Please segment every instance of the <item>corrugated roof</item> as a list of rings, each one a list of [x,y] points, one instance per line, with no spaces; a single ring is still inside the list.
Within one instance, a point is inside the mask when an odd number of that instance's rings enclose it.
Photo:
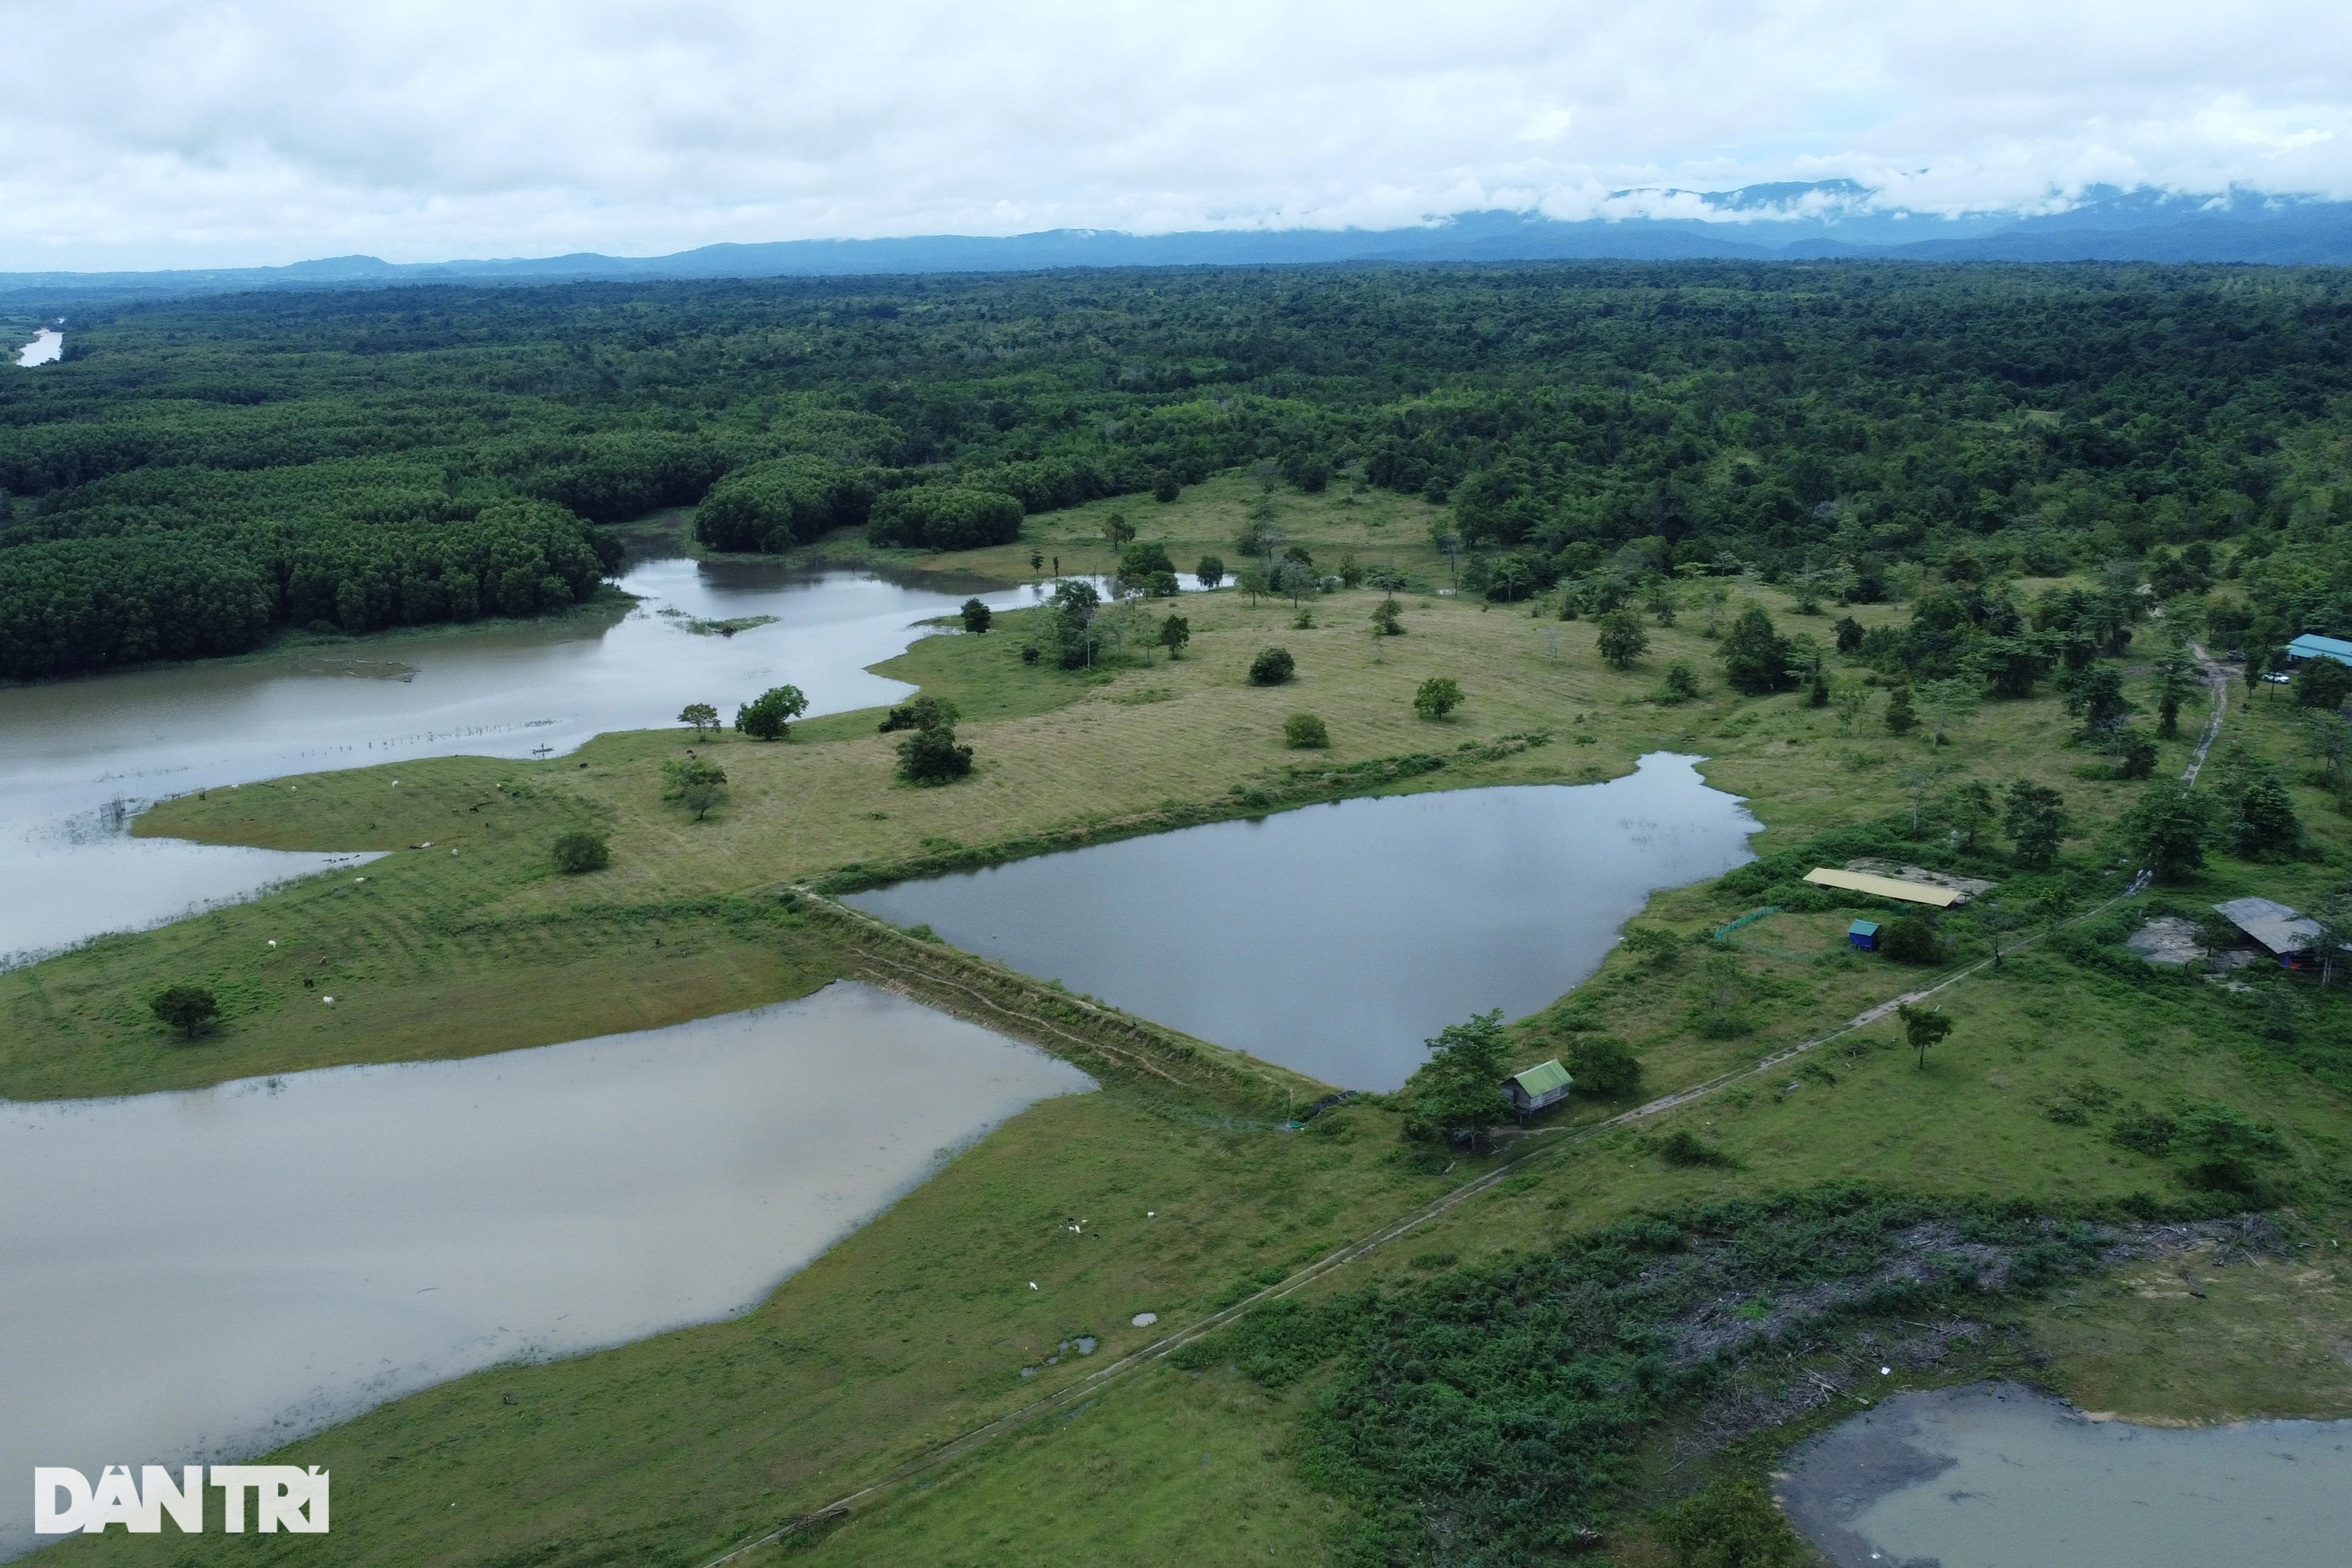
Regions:
[[[2290,657],[2300,658],[2326,657],[2352,665],[2352,642],[2305,632],[2286,645]]]
[[[2215,905],[2214,909],[2261,945],[2276,954],[2303,951],[2319,932],[2319,924],[2290,907],[2267,899],[2246,897]]]
[[[1855,891],[1944,909],[1962,900],[1960,894],[1951,889],[1862,873],[1817,867],[1802,879],[1808,883]]]
[[[1850,924],[1849,934],[1875,935],[1880,930],[1879,923],[1864,920],[1856,920]]]
[[[1572,1081],[1570,1076],[1556,1058],[1539,1064],[1513,1076],[1515,1080],[1530,1098],[1539,1098],[1546,1093],[1569,1087]]]

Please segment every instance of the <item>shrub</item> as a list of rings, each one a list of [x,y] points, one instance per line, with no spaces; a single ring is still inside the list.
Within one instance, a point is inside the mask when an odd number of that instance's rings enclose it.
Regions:
[[[1284,733],[1286,745],[1294,749],[1326,749],[1329,743],[1327,727],[1319,717],[1311,713],[1301,712],[1291,715],[1284,723]]]
[[[2108,1141],[2116,1146],[2153,1157],[2161,1156],[2168,1152],[2179,1131],[2179,1123],[2170,1116],[2158,1112],[2139,1111],[2118,1118],[2109,1131]]]
[[[1181,488],[1177,478],[1171,474],[1162,473],[1155,481],[1153,494],[1155,500],[1164,503],[1174,502],[1181,495]]]
[[[1392,599],[1383,599],[1373,610],[1371,619],[1379,636],[1405,636],[1405,629],[1402,624],[1399,605]]]
[[[1575,1089],[1600,1099],[1617,1099],[1632,1095],[1640,1088],[1643,1073],[1641,1062],[1625,1042],[1613,1037],[1592,1036],[1580,1038],[1567,1054],[1564,1064],[1570,1073]]]
[[[1751,1479],[1726,1478],[1665,1512],[1660,1522],[1660,1536],[1674,1549],[1678,1568],[1805,1568],[1815,1557],[1759,1483]]]
[[[1432,721],[1443,720],[1464,701],[1464,695],[1457,683],[1450,678],[1440,677],[1423,680],[1413,698],[1413,708],[1418,717]]]
[[[1661,1140],[1658,1145],[1658,1154],[1670,1164],[1686,1168],[1706,1167],[1731,1168],[1737,1163],[1728,1154],[1699,1139],[1686,1129],[1676,1129]]]
[[[740,733],[763,742],[783,739],[788,734],[789,721],[805,711],[808,705],[807,698],[794,686],[784,685],[769,690],[752,701],[740,706],[735,726]]]
[[[1700,693],[1695,672],[1687,662],[1677,660],[1670,665],[1662,686],[1654,699],[1663,705],[1675,705],[1696,699]]]
[[[1941,958],[1935,925],[1923,916],[1906,915],[1888,922],[1879,936],[1879,950],[1894,962],[1917,965],[1933,965]]]
[[[909,783],[928,785],[943,784],[969,773],[972,766],[972,748],[957,744],[952,729],[933,728],[919,730],[898,743],[898,776]]]
[[[966,632],[971,634],[985,634],[990,628],[992,619],[992,610],[978,597],[967,599],[961,607],[960,612]]]
[[[217,999],[209,989],[194,984],[183,984],[171,986],[153,997],[150,1006],[155,1016],[168,1026],[183,1030],[190,1040],[218,1016]]]
[[[603,837],[583,830],[562,834],[554,840],[551,851],[554,865],[559,872],[566,874],[582,874],[604,868],[610,863],[609,845]]]
[[[1254,659],[1249,669],[1249,679],[1254,684],[1271,687],[1287,683],[1295,676],[1296,665],[1293,656],[1286,649],[1277,647],[1265,648]]]
[[[961,720],[960,712],[951,701],[924,694],[908,703],[891,708],[877,728],[877,732],[889,732],[905,730],[951,729]]]

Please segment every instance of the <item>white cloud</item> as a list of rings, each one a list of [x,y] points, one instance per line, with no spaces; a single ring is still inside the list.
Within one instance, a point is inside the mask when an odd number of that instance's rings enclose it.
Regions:
[[[721,240],[1095,227],[1388,225],[1495,204],[1582,216],[1629,185],[1712,189],[1770,180],[1853,177],[1929,211],[2042,205],[2095,182],[2210,191],[2234,184],[2352,197],[2352,12],[2263,0],[2227,8],[2053,0],[1681,0],[1391,5],[881,0],[856,6],[720,0],[525,0],[505,5],[372,0],[77,0],[71,6],[10,6],[15,88],[0,103],[3,268],[242,264],[366,250],[398,260],[592,249],[645,255]]]

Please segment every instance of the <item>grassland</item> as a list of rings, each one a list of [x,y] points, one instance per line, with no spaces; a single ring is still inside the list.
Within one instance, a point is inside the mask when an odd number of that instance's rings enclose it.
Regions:
[[[850,967],[837,942],[773,891],[853,864],[893,864],[1057,834],[1094,837],[1244,809],[1238,789],[1304,799],[1353,763],[1419,752],[1461,759],[1394,788],[1602,779],[1659,747],[1700,753],[1711,782],[1749,796],[1769,853],[1822,829],[1907,809],[1906,775],[1937,761],[1930,744],[1784,697],[1742,700],[1719,687],[1699,612],[1655,632],[1649,658],[1622,675],[1594,658],[1591,628],[1434,595],[1408,595],[1403,638],[1370,637],[1369,592],[1319,600],[1313,627],[1233,592],[1185,598],[1192,648],[1075,674],[1022,663],[1023,614],[984,637],[928,638],[883,670],[959,703],[980,772],[946,790],[900,785],[869,713],[805,722],[786,743],[717,742],[732,798],[700,825],[659,799],[658,766],[694,742],[686,732],[604,736],[574,757],[540,763],[465,759],[306,777],[168,803],[141,830],[226,842],[393,852],[361,882],[322,879],[163,931],[105,942],[0,978],[0,1092],[37,1095],[118,1092],[341,1061],[483,1052],[725,1010],[801,992]],[[335,1472],[337,1563],[690,1563],[881,1476],[933,1443],[1081,1374],[1081,1362],[1018,1375],[1080,1331],[1127,1349],[1139,1310],[1175,1321],[1407,1210],[1486,1163],[1433,1173],[1400,1146],[1391,1111],[1355,1105],[1295,1136],[1128,1088],[1033,1109],[740,1319],[549,1365],[500,1368],[407,1398],[287,1451]],[[2302,1261],[2212,1268],[2125,1270],[2029,1310],[2016,1324],[2047,1360],[2037,1374],[2093,1407],[2168,1420],[2352,1412],[2338,1232],[2348,1114],[2344,1096],[2262,1035],[2285,994],[2316,1039],[2311,993],[2140,979],[2041,944],[1942,994],[1958,1030],[1921,1068],[1881,1024],[1653,1124],[1566,1139],[1618,1107],[1583,1103],[1528,1143],[1511,1177],[1339,1279],[1399,1279],[1543,1247],[1617,1216],[1697,1200],[1854,1180],[2047,1212],[2115,1212],[2183,1199],[2179,1169],[2049,1114],[2082,1084],[2158,1109],[2219,1100],[2280,1129],[2289,1152],[2275,1170],[2315,1249]],[[1286,1435],[1297,1405],[1225,1374],[1157,1368],[1079,1411],[963,1458],[797,1550],[815,1562],[1076,1563],[1342,1560],[1353,1524],[1343,1506],[1299,1479]],[[1933,976],[1843,949],[1843,915],[1790,911],[1743,929],[1738,949],[1688,942],[1660,966],[1614,953],[1593,980],[1519,1027],[1528,1060],[1597,1027],[1634,1043],[1652,1095],[1736,1068]],[[2069,866],[2084,901],[2119,889],[2126,864],[2099,839],[2137,786],[2086,777],[2054,700],[1989,704],[1958,733],[1937,784],[2033,777],[2063,790],[2082,827]],[[2341,879],[2346,824],[2318,789],[2296,786],[2314,853],[2259,866],[2218,857],[2197,883],[2163,893],[2186,909],[2246,890],[2305,903]],[[215,1037],[184,1047],[142,1016],[152,989],[199,976],[221,988],[229,1014]],[[1749,911],[1754,902],[1711,884],[1659,895],[1643,920],[1689,938]],[[199,1561],[288,1543],[221,1538],[73,1543],[73,1551]],[[582,823],[610,833],[613,868],[568,879],[545,864],[553,834]],[[2226,739],[2292,761],[2294,714],[2276,701],[2236,708]],[[1160,510],[1216,542],[1255,486]],[[1470,700],[1444,724],[1414,718],[1410,693],[1431,674],[1460,679]],[[1722,1151],[1731,1164],[1687,1169],[1659,1158],[1658,1136],[1680,1125]],[[1700,668],[1707,694],[1678,708],[1648,700],[1671,658]],[[1252,689],[1243,668],[1268,643],[1298,656],[1297,682]],[[1300,710],[1328,721],[1329,752],[1286,752],[1280,722]],[[1726,1038],[1700,1025],[1728,994],[1746,1028]],[[1296,539],[1347,498],[1293,504]],[[1822,629],[1764,593],[1784,627]],[[1652,1561],[1637,1528],[1612,1551]]]

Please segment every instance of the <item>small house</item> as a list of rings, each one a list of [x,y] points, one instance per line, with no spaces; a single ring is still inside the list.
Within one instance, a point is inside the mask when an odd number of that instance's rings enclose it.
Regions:
[[[1875,951],[1880,927],[1877,922],[1857,919],[1849,926],[1848,942],[1854,947],[1867,951]]]
[[[1573,1080],[1559,1060],[1552,1058],[1507,1079],[1501,1087],[1504,1096],[1522,1121],[1538,1112],[1568,1099]]]
[[[2318,922],[2279,902],[2258,897],[2246,897],[2215,905],[2214,909],[2260,948],[2273,956],[2283,967],[2293,970],[2308,961],[2307,950],[2320,932]]]
[[[2285,647],[2289,666],[2297,668],[2313,658],[2326,658],[2352,667],[2352,643],[2306,632],[2294,639]]]

